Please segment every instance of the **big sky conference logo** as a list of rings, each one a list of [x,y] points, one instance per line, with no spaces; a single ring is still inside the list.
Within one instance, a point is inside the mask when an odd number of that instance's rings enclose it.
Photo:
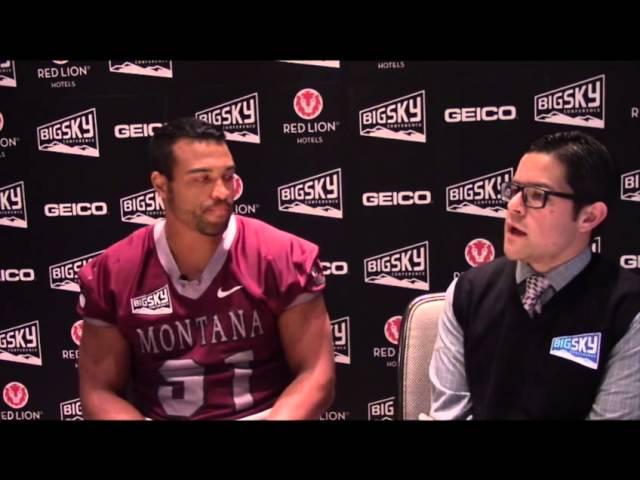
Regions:
[[[395,410],[395,396],[382,399],[371,402],[368,403],[368,420],[373,421],[390,420],[394,420]]]
[[[86,264],[94,258],[100,255],[104,250],[96,252],[53,265],[49,267],[50,284],[50,288],[53,289],[63,290],[73,292],[80,292],[80,287],[77,272]]]
[[[640,202],[640,170],[636,170],[630,172],[624,173],[621,177],[621,199],[628,201]]]
[[[12,60],[0,60],[0,87],[17,87],[17,82],[15,66],[15,62]]]
[[[337,69],[340,68],[340,61],[332,60],[280,60],[280,62],[293,63],[297,64],[314,66],[321,67],[333,68]]]
[[[261,143],[260,131],[259,108],[259,98],[258,93],[253,93],[248,95],[196,112],[195,117],[220,128],[224,130],[226,140],[233,141],[257,144]]]
[[[506,202],[502,199],[501,190],[501,184],[511,181],[513,174],[513,168],[508,168],[450,186],[446,188],[446,193],[447,197],[446,208],[447,212],[461,213],[501,218],[505,218]]]
[[[8,328],[0,331],[0,360],[16,363],[20,363],[37,366],[43,365],[40,337],[39,321],[34,321]]]
[[[132,313],[142,315],[165,315],[173,312],[171,298],[167,284],[159,289],[149,293],[139,296],[130,299],[131,303],[131,309]]]
[[[59,404],[60,412],[60,420],[67,421],[80,421],[84,420],[82,410],[81,402],[79,398],[75,398],[67,401],[62,402]]]
[[[428,291],[430,287],[429,274],[429,241],[419,243],[364,259],[364,278],[366,283],[422,290]]]
[[[359,112],[360,135],[365,136],[405,141],[426,143],[426,95],[424,90],[390,100],[380,104],[365,108]]]
[[[334,349],[334,359],[336,363],[351,365],[350,332],[350,319],[349,316],[331,320],[332,334]]]
[[[605,129],[605,75],[600,75],[536,95],[534,100],[535,120],[540,122]]]
[[[165,212],[163,202],[161,198],[157,193],[155,189],[151,188],[122,198],[120,200],[121,218],[122,222],[146,225],[151,225],[164,218]]]
[[[336,169],[309,177],[278,187],[278,202],[279,210],[284,212],[343,219],[342,197],[342,182],[341,169]]]
[[[601,332],[597,332],[566,336],[562,336],[553,338],[551,343],[550,354],[579,364],[594,370],[598,369],[601,340]]]
[[[98,127],[96,109],[92,108],[37,127],[37,133],[38,147],[39,151],[95,157],[99,157]]]
[[[173,78],[173,70],[172,61],[168,60],[109,60],[109,71],[115,73],[127,74],[143,76],[147,76],[163,78]]]
[[[0,226],[5,226],[19,228],[27,228],[28,224],[25,194],[25,189],[23,180],[15,183],[4,186],[0,186]]]
[[[88,76],[91,69],[91,65],[83,64],[79,62],[75,62],[68,60],[52,60],[52,65],[36,68],[36,76],[38,80],[43,80],[50,81],[50,88],[75,88],[77,85],[76,80]]]

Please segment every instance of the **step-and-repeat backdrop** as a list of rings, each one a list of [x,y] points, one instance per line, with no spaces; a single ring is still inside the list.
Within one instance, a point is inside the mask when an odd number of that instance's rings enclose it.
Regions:
[[[499,196],[500,185],[512,177],[519,159],[532,140],[550,132],[581,129],[605,143],[620,165],[619,193],[607,225],[591,246],[629,269],[640,272],[640,64],[636,62],[603,62],[211,61],[129,60],[91,61],[55,60],[32,61],[0,60],[0,392],[0,420],[81,419],[77,380],[78,347],[83,325],[75,311],[78,269],[115,241],[163,216],[163,207],[149,183],[148,139],[159,125],[176,116],[196,116],[224,128],[245,188],[235,207],[237,213],[257,218],[318,243],[328,283],[325,297],[332,321],[338,381],[336,399],[323,420],[392,419],[397,386],[398,335],[403,311],[411,300],[422,293],[443,291],[459,273],[502,254],[502,229],[505,205]]]

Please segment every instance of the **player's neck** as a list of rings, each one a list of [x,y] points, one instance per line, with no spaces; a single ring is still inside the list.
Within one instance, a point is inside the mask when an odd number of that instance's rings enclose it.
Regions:
[[[207,236],[193,230],[185,228],[177,222],[173,222],[167,221],[165,225],[165,231],[167,242],[176,263],[181,273],[191,280],[199,279],[221,241],[223,235],[217,236]]]

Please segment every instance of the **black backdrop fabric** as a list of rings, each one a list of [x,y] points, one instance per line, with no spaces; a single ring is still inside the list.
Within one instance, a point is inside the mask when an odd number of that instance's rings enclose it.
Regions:
[[[235,212],[260,219],[319,244],[328,285],[325,296],[332,322],[337,370],[337,395],[324,420],[391,419],[396,391],[398,335],[402,313],[410,301],[420,294],[443,292],[458,273],[502,254],[503,203],[498,196],[500,184],[512,177],[520,157],[532,140],[550,132],[580,129],[606,143],[620,166],[620,190],[606,226],[591,246],[631,270],[639,272],[640,156],[640,62],[310,61],[186,61],[133,60],[49,61],[0,60],[0,362],[0,420],[81,419],[77,380],[78,345],[82,323],[75,311],[78,268],[117,240],[163,216],[163,210],[149,183],[148,139],[156,127],[177,116],[198,116],[225,128],[244,188]]]

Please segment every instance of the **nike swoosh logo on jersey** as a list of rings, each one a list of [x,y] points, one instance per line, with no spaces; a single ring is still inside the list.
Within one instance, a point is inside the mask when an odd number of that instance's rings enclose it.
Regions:
[[[242,288],[244,286],[240,285],[227,290],[224,290],[221,288],[218,289],[217,294],[218,298],[223,298],[229,295]]]

